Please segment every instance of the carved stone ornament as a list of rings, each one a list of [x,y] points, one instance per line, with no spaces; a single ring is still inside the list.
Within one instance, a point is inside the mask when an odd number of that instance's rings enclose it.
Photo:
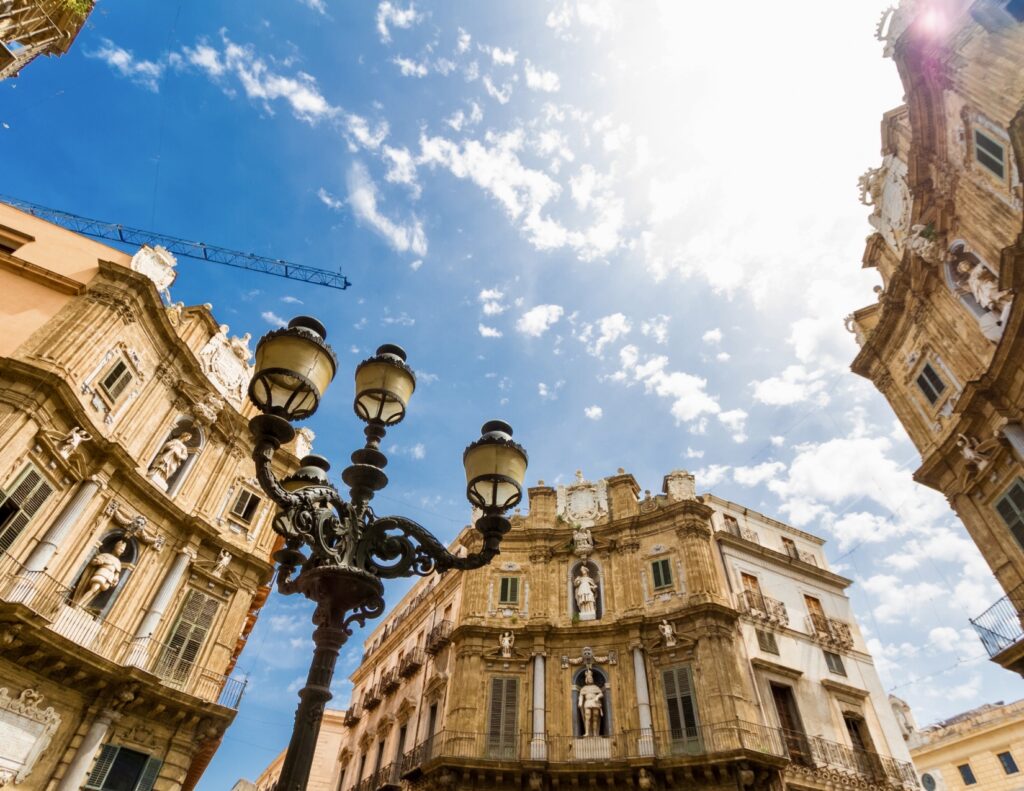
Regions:
[[[134,271],[144,275],[152,281],[162,296],[169,302],[170,300],[169,288],[176,278],[176,258],[166,249],[158,245],[154,247],[143,245],[132,258],[130,268]]]
[[[199,359],[210,382],[226,399],[236,407],[240,407],[245,397],[251,374],[249,360],[251,353],[248,348],[249,333],[239,338],[228,338],[228,325],[221,325],[219,330],[199,352]]]
[[[675,470],[664,477],[664,490],[671,502],[687,500],[691,501],[696,499],[696,492],[695,477],[690,473],[684,470]]]
[[[872,213],[868,218],[871,225],[894,251],[901,253],[908,233],[912,203],[912,198],[907,179],[907,164],[890,153],[884,157],[880,167],[868,169],[859,179],[860,200],[863,204],[872,208]]]
[[[584,480],[581,470],[576,472],[576,482],[568,486],[560,485],[557,490],[556,501],[556,514],[567,522],[584,526],[593,526],[599,519],[608,517],[607,483],[603,479],[595,483]]]
[[[43,696],[34,689],[26,688],[15,698],[11,697],[7,688],[0,688],[0,744],[2,748],[0,755],[0,786],[12,781],[16,784],[21,783],[31,772],[40,755],[45,751],[61,722],[61,716],[51,707],[42,708]]]
[[[936,266],[942,263],[943,257],[936,232],[930,225],[914,224],[911,228],[911,232],[906,242],[906,247],[913,253],[917,255],[929,265]]]
[[[959,477],[959,490],[964,493],[971,489],[978,481],[984,472],[990,467],[1002,445],[1001,440],[998,435],[985,441],[981,441],[972,436],[961,433],[957,435],[956,445],[964,461],[964,466]]]
[[[144,545],[152,548],[159,553],[165,545],[167,538],[149,529],[147,517],[140,515],[130,516],[124,511],[121,503],[116,500],[111,500],[104,510],[104,514],[110,517],[123,531],[125,536],[132,538]]]
[[[196,403],[192,404],[190,410],[195,419],[202,424],[209,424],[215,422],[219,414],[225,405],[225,401],[217,395],[213,393],[205,393]]]
[[[916,0],[905,0],[883,11],[876,26],[875,35],[876,40],[883,43],[883,57],[893,57],[896,42],[906,30],[913,19],[915,12]]]
[[[575,524],[573,530],[573,550],[576,555],[582,557],[587,557],[594,549],[594,542],[589,527],[579,524]]]
[[[78,449],[81,444],[92,440],[92,436],[82,428],[78,426],[74,426],[63,438],[58,445],[58,454],[67,461]]]
[[[617,652],[610,649],[606,655],[596,655],[590,646],[585,646],[582,650],[580,656],[575,658],[571,658],[565,654],[561,658],[561,669],[567,669],[573,666],[583,665],[589,668],[596,664],[600,664],[617,665]]]
[[[294,450],[296,457],[300,459],[312,453],[313,449],[313,445],[316,435],[314,431],[307,427],[296,428],[296,435],[294,441]]]

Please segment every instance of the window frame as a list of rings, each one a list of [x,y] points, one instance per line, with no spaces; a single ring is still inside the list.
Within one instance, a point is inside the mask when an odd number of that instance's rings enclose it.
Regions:
[[[761,651],[777,656],[781,655],[776,636],[771,631],[755,628],[755,634]]]
[[[229,507],[228,512],[230,517],[240,522],[246,526],[251,527],[258,515],[259,508],[262,503],[263,498],[247,487],[241,487],[234,498],[233,504]],[[241,514],[236,510],[241,499],[247,496],[248,498]],[[245,512],[252,505],[252,512],[246,517]]]
[[[836,675],[846,677],[848,676],[841,654],[823,649],[824,658],[829,672]]]
[[[929,360],[925,360],[914,379],[916,386],[931,408],[938,408],[944,400],[944,394],[949,390],[949,386]],[[934,392],[934,398],[929,393],[925,385]],[[939,383],[937,387],[932,377]],[[933,377],[927,376],[929,371]]]
[[[997,180],[1002,184],[1006,183],[1008,168],[1007,148],[1005,144],[997,139],[986,130],[982,130],[975,124],[972,128],[972,135],[971,144],[973,161],[980,166],[989,177]],[[986,158],[1000,167],[999,173],[986,162]],[[988,147],[986,143],[999,150],[999,157]]]
[[[520,603],[520,577],[517,575],[503,575],[499,577],[499,583],[498,602],[499,606],[518,606]]]
[[[145,756],[147,760],[143,764],[133,786],[132,791],[151,791],[158,777],[163,764],[162,760],[152,755],[127,747],[108,743],[103,745],[93,764],[89,774],[81,788],[91,791],[104,791],[105,783],[120,754],[124,752]]]
[[[8,504],[14,501],[14,507],[0,525],[0,552],[8,552],[35,517],[57,491],[57,487],[53,483],[35,463],[28,462],[0,492],[0,509],[8,509]],[[32,474],[38,478],[37,482],[31,485],[28,490],[19,495],[19,491]],[[23,522],[16,529],[12,527],[20,518]],[[17,494],[21,501],[15,499]]]
[[[671,556],[666,556],[651,560],[650,563],[652,582],[652,589],[656,592],[662,592],[675,589],[675,582],[672,570]],[[661,583],[659,584],[658,579],[660,575]]]
[[[1016,477],[1013,482],[1003,491],[1002,495],[992,502],[992,507],[1007,530],[1016,540],[1020,549],[1024,552],[1024,480]],[[1015,502],[1014,495],[1019,498],[1019,502]],[[1012,511],[1009,517],[1005,511]],[[1011,518],[1016,521],[1011,522]]]
[[[100,394],[101,398],[107,403],[108,407],[114,407],[126,394],[130,384],[136,377],[137,372],[125,355],[118,350],[110,363],[97,378],[95,391]],[[112,387],[107,385],[107,380],[119,366],[123,366],[122,376],[115,380],[114,384],[123,381],[122,385],[116,392],[112,392]],[[126,379],[121,378],[126,375]]]
[[[969,762],[957,766],[957,769],[960,774],[961,779],[965,786],[968,786],[977,784],[977,779]]]
[[[1018,774],[1020,770],[1013,756],[1011,751],[1007,750],[996,754],[996,756],[1006,775]]]

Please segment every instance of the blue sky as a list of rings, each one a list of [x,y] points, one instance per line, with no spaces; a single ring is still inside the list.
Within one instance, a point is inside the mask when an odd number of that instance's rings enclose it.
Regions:
[[[531,453],[530,481],[563,482],[579,467],[592,479],[624,467],[652,491],[674,467],[695,471],[699,486],[827,537],[832,567],[858,581],[850,593],[886,685],[910,702],[920,723],[1024,692],[1020,679],[989,664],[967,622],[1001,595],[943,498],[911,483],[919,459],[882,398],[846,368],[857,350],[842,317],[872,300],[878,274],[860,268],[869,210],[857,201],[856,176],[879,161],[880,114],[901,102],[902,86],[872,32],[886,0],[851,3],[615,3],[604,0],[525,0],[513,4],[275,0],[148,3],[102,0],[68,56],[34,62],[18,80],[0,84],[0,141],[5,193],[85,215],[345,272],[354,286],[342,292],[181,260],[174,299],[213,305],[219,320],[257,336],[298,311],[322,318],[344,365],[313,427],[318,451],[342,463],[361,435],[350,409],[350,368],[382,342],[402,343],[421,378],[407,420],[388,437],[391,487],[379,496],[378,510],[407,513],[449,540],[467,520],[460,455],[486,418],[505,417]],[[308,606],[274,596],[238,665],[252,680],[241,711],[199,788],[226,788],[240,776],[253,777],[285,744],[311,645]],[[362,649],[358,633],[338,663],[341,678],[355,667]],[[339,680],[337,706],[346,704],[349,685]],[[408,583],[395,583],[388,598],[396,601]]]

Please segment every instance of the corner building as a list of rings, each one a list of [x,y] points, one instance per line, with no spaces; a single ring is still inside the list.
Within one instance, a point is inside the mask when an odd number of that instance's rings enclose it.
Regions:
[[[828,571],[820,539],[713,495],[695,496],[693,476],[677,471],[664,478],[663,494],[642,496],[634,477],[622,471],[606,479],[530,489],[530,513],[514,516],[499,557],[487,568],[420,580],[367,640],[362,665],[354,672],[352,703],[343,716],[344,731],[331,724],[319,742],[310,789],[336,791],[392,789],[550,789],[566,787],[749,789],[901,788],[916,783],[908,754],[844,594],[851,581]],[[255,783],[261,789],[273,785],[276,761]],[[468,528],[456,542],[471,551],[478,539]]]
[[[906,2],[882,15],[877,32],[885,53],[894,60],[905,89],[906,103],[886,113],[882,120],[882,162],[861,177],[861,199],[872,211],[863,265],[879,271],[878,301],[853,313],[846,321],[861,347],[851,369],[871,381],[886,398],[923,459],[914,480],[944,493],[1007,595],[971,621],[994,662],[1024,674],[1024,333],[1024,234],[1024,190],[1021,183],[1024,136],[1024,6],[999,0]]]
[[[0,203],[0,784],[32,791],[171,791],[194,786],[235,714],[246,681],[230,675],[270,589],[273,513],[253,478],[244,387],[249,375],[247,338],[230,338],[205,306],[188,307],[168,300],[176,262],[165,249],[145,247],[129,256]],[[294,455],[284,453],[280,475],[297,465]]]

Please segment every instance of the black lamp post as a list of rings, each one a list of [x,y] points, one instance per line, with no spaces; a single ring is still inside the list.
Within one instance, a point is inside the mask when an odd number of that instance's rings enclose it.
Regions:
[[[366,446],[351,453],[351,463],[341,475],[351,494],[346,502],[328,479],[329,464],[322,456],[306,456],[295,473],[279,481],[271,471],[274,452],[294,437],[292,422],[311,417],[337,370],[337,358],[325,341],[325,327],[311,317],[297,317],[284,329],[272,331],[259,340],[249,397],[262,413],[249,422],[255,441],[253,457],[260,486],[280,508],[272,529],[284,538],[284,546],[273,555],[278,564],[277,587],[282,594],[301,593],[317,604],[313,617],[315,650],[305,687],[300,692],[294,727],[276,791],[304,791],[308,777],[339,650],[352,633],[351,624],[381,615],[384,609],[382,579],[483,567],[493,559],[510,524],[504,513],[520,502],[527,463],[527,452],[511,438],[512,428],[502,421],[491,421],[483,425],[482,436],[465,449],[463,459],[467,477],[467,499],[484,514],[474,524],[483,537],[482,551],[461,558],[451,554],[430,532],[412,520],[397,516],[378,517],[368,505],[375,492],[387,486],[386,457],[379,447],[387,428],[403,420],[416,380],[401,347],[386,344],[356,368],[354,411],[365,423]]]

